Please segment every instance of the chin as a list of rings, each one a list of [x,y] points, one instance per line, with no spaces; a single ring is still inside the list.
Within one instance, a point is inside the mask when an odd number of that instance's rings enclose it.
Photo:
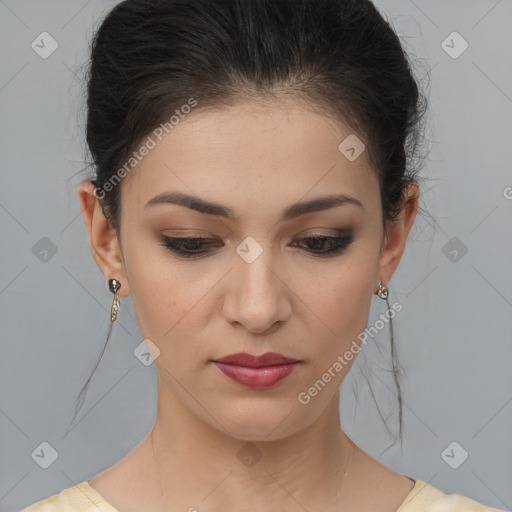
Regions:
[[[277,410],[271,410],[268,406],[265,412],[258,410],[252,411],[245,414],[239,410],[233,412],[231,416],[226,412],[223,419],[219,418],[220,422],[232,437],[241,441],[254,442],[266,442],[279,440],[287,437],[297,430],[297,422],[293,420],[293,415],[289,414],[290,408],[281,407]]]

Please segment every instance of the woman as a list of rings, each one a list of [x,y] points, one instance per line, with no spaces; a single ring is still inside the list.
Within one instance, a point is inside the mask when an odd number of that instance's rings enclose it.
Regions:
[[[398,265],[419,206],[419,185],[411,165],[419,145],[425,105],[396,34],[369,0],[127,0],[117,5],[102,23],[93,41],[88,89],[87,139],[97,174],[80,185],[79,196],[92,253],[112,293],[111,328],[122,300],[131,294],[147,351],[158,370],[158,412],[153,429],[124,459],[89,480],[26,508],[25,512],[102,510],[107,511],[340,511],[496,511],[459,494],[446,494],[425,482],[394,472],[356,446],[340,426],[339,388],[360,350],[374,293],[387,302],[389,322],[398,308],[389,308],[387,285]]]

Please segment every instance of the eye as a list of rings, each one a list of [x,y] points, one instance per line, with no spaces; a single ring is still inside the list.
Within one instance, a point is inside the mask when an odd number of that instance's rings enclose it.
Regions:
[[[160,244],[170,251],[187,258],[196,257],[211,252],[208,250],[200,250],[206,243],[215,241],[214,239],[205,237],[173,237],[163,236]]]
[[[349,244],[353,241],[353,235],[351,231],[344,235],[332,236],[314,235],[302,238],[291,243],[292,247],[301,247],[307,246],[304,250],[318,257],[331,257],[339,254],[346,249]],[[188,258],[200,257],[213,251],[211,246],[219,244],[214,244],[215,239],[206,237],[173,237],[163,236],[160,245],[181,257]]]
[[[337,255],[344,251],[353,240],[353,233],[349,233],[342,236],[333,236],[313,235],[299,239],[298,242],[305,242],[307,247],[306,250],[315,256],[322,257],[332,257]],[[297,242],[292,242],[292,246],[298,246]]]

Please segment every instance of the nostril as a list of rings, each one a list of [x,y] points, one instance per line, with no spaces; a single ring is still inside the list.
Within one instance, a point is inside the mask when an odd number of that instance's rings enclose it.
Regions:
[[[251,333],[257,336],[263,337],[264,336],[268,336],[274,334],[280,327],[281,321],[277,322],[275,322],[271,327],[264,331],[263,332],[251,330]]]

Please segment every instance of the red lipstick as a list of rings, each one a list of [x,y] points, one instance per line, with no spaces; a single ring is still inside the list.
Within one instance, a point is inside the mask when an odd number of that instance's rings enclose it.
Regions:
[[[273,386],[291,374],[297,368],[299,361],[274,352],[268,352],[259,356],[255,356],[247,353],[238,353],[229,355],[214,361],[213,362],[223,373],[240,384],[257,389],[267,388]]]

